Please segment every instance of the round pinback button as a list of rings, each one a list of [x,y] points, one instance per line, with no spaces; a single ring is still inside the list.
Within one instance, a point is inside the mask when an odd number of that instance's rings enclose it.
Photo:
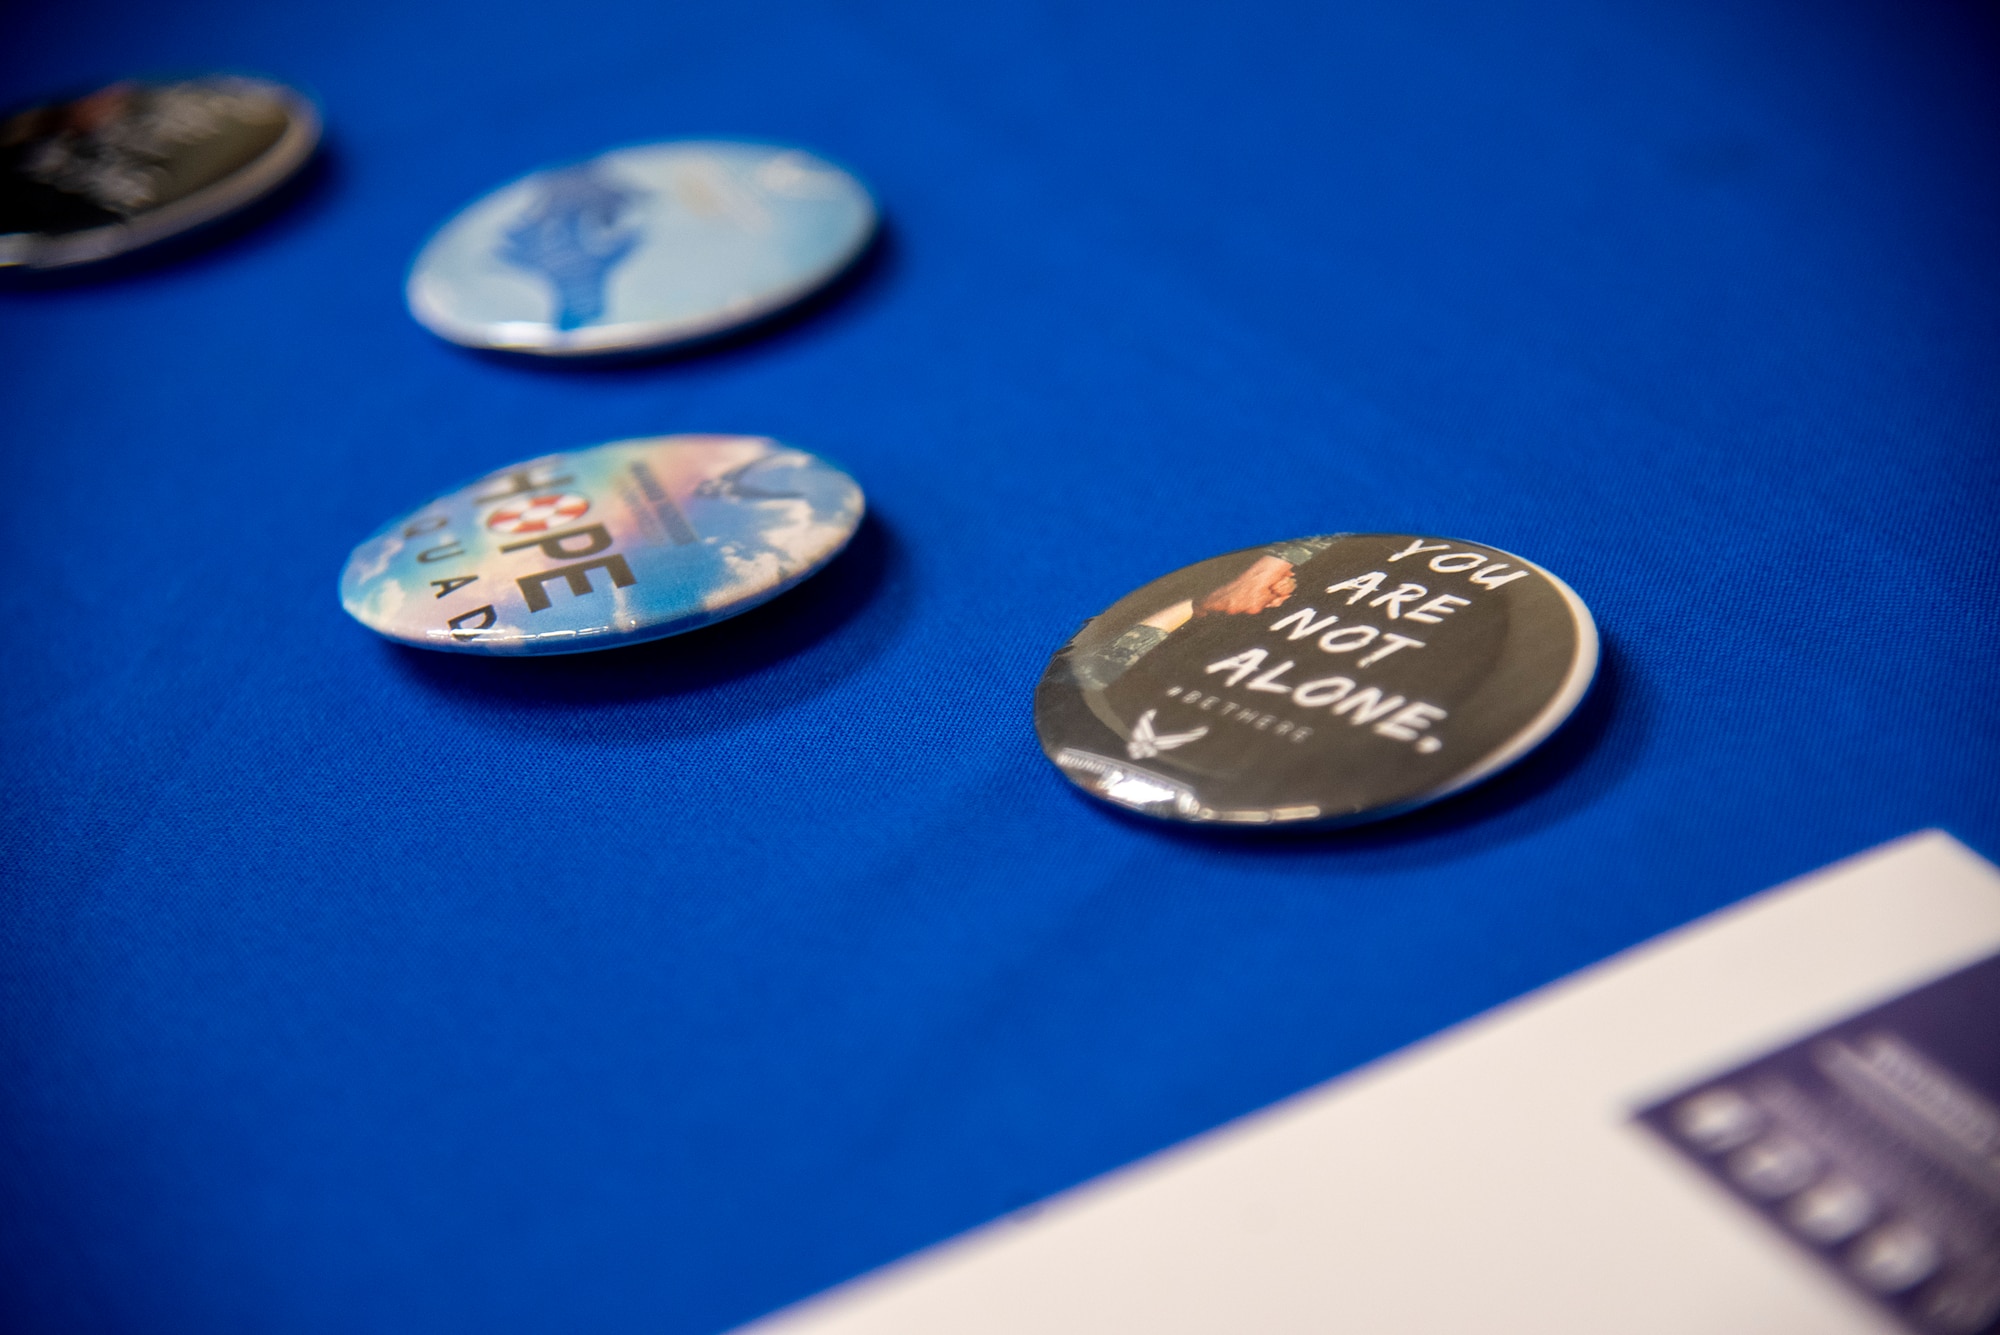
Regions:
[[[673,435],[620,441],[518,464],[458,489],[389,524],[355,548],[340,579],[341,603],[352,616],[386,637],[423,648],[500,655],[539,655],[591,651],[678,634],[740,613],[778,595],[822,568],[840,552],[858,528],[865,508],[862,490],[848,474],[812,454],[757,436]]]
[[[0,123],[0,266],[52,269],[104,260],[194,229],[245,207],[289,179],[309,158],[320,137],[319,116],[303,95],[275,83],[230,75],[165,83],[120,82],[73,100],[48,102],[15,112]]]
[[[829,283],[867,248],[878,214],[868,191],[849,173],[799,148],[728,141],[674,141],[619,149],[581,163],[530,173],[464,209],[426,244],[413,264],[406,291],[414,318],[443,338],[468,346],[554,356],[590,356],[662,349],[735,329],[796,303]]]
[[[1257,826],[1341,825],[1394,815],[1456,792],[1508,765],[1548,736],[1578,705],[1595,673],[1599,639],[1587,607],[1559,578],[1518,556],[1477,544],[1413,535],[1347,534],[1309,538],[1212,557],[1146,585],[1089,622],[1054,656],[1036,691],[1035,722],[1044,751],[1070,780],[1096,797],[1149,816],[1188,823]]]

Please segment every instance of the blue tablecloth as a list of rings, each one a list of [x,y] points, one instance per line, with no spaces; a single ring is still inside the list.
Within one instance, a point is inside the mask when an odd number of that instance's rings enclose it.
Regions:
[[[15,11],[0,51],[0,91],[15,97],[138,71],[238,68],[290,79],[322,99],[331,134],[321,171],[263,226],[165,264],[0,292],[6,400],[4,862],[0,869],[0,1327],[17,1332],[714,1332],[1340,1072],[1782,878],[1925,825],[2000,855],[2000,449],[2000,45],[1990,8],[1961,3],[1249,4],[441,3],[82,0]],[[1255,842],[1155,829],[1088,803],[1038,753],[1028,703],[1042,663],[1084,618],[1155,575],[1224,550],[1331,529],[1453,535],[1517,551],[1561,574],[1595,609],[1608,646],[1602,679],[1575,721],[1519,769],[1429,812],[1349,834]],[[867,486],[874,514],[853,549],[816,581],[736,624],[574,661],[492,662],[393,648],[343,615],[333,585],[349,547],[377,524],[473,474],[546,451],[669,430],[768,433],[842,461]],[[403,269],[432,226],[512,174],[619,143],[693,133],[796,140],[852,165],[880,194],[889,232],[857,280],[807,317],[690,357],[611,370],[488,359],[437,342],[402,307]]]

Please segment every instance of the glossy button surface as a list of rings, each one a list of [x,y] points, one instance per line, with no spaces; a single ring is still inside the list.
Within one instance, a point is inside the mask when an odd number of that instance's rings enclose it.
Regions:
[[[0,267],[57,268],[106,259],[200,226],[242,208],[281,184],[307,161],[319,139],[319,118],[308,100],[289,88],[261,80],[222,76],[161,84],[120,82],[77,99],[47,102],[15,112],[0,123]]]
[[[516,464],[454,491],[385,526],[353,551],[340,580],[341,601],[349,614],[387,637],[424,648],[490,654],[553,654],[587,651],[673,635],[734,615],[774,597],[826,565],[850,540],[865,511],[862,490],[848,474],[812,454],[753,436],[676,435],[621,441]]]
[[[1513,762],[1553,731],[1581,700],[1596,670],[1599,640],[1589,611],[1563,581],[1523,558],[1480,544],[1414,535],[1352,534],[1314,537],[1236,552],[1188,566],[1129,595],[1083,627],[1053,658],[1037,690],[1034,717],[1044,751],[1067,777],[1092,795],[1137,812],[1174,821],[1254,826],[1344,824],[1391,815],[1455,792]]]
[[[801,149],[728,141],[677,141],[619,149],[586,161],[530,174],[475,202],[445,225],[419,253],[406,290],[414,317],[440,336],[463,345],[557,356],[605,354],[667,347],[739,327],[793,304],[825,285],[860,255],[876,228],[876,208],[866,189],[852,175]]]

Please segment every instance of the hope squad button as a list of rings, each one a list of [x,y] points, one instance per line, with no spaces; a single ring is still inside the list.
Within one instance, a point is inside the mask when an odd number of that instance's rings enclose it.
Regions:
[[[822,569],[850,540],[865,513],[862,490],[850,475],[813,454],[755,436],[674,435],[621,441],[529,461],[486,476],[394,521],[354,548],[340,580],[341,603],[353,617],[386,637],[423,648],[486,654],[556,654],[596,650],[677,634],[747,611]]]

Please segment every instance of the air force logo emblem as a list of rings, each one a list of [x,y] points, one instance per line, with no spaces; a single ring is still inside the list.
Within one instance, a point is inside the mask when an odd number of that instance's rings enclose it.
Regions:
[[[1188,732],[1160,734],[1154,730],[1153,721],[1157,713],[1157,709],[1148,709],[1134,724],[1131,736],[1125,746],[1130,759],[1139,760],[1151,758],[1165,751],[1176,749],[1204,737],[1210,731],[1205,725]]]

